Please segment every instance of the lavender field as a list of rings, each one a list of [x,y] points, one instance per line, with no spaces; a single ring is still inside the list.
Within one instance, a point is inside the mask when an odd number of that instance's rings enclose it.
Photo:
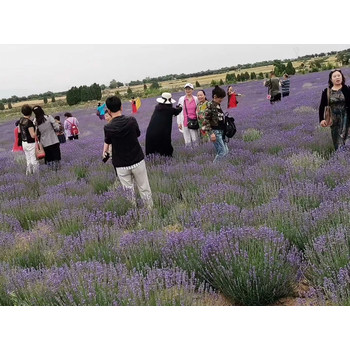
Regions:
[[[174,117],[173,130],[174,159],[155,157],[146,160],[155,207],[151,213],[140,206],[134,209],[127,193],[122,190],[110,162],[102,163],[103,129],[105,122],[98,119],[94,109],[71,111],[80,121],[81,139],[61,145],[62,169],[54,173],[41,164],[39,176],[26,177],[24,153],[12,153],[14,121],[0,125],[0,305],[282,305],[286,299],[288,305],[350,305],[350,151],[346,149],[334,153],[329,130],[318,127],[318,107],[322,90],[326,87],[329,71],[291,77],[291,95],[272,107],[266,99],[267,92],[260,80],[236,85],[238,92],[243,94],[236,109],[229,113],[235,116],[238,132],[229,143],[230,154],[223,162],[214,164],[214,149],[210,142],[193,149],[186,149]],[[146,130],[156,102],[152,98],[143,101],[137,116],[141,131],[140,143],[144,147]],[[124,103],[124,114],[131,114],[131,103]],[[350,79],[350,69],[344,69],[345,77]],[[211,97],[211,89],[206,89],[207,97]],[[178,99],[182,94],[177,92],[173,98]]]

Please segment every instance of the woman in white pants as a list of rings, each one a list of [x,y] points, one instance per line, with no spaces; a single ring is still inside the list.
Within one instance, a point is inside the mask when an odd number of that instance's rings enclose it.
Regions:
[[[185,144],[185,146],[198,145],[198,134],[199,134],[198,130],[188,129],[188,119],[197,119],[196,109],[198,102],[197,97],[192,95],[194,87],[191,83],[186,83],[185,88],[184,86],[186,95],[181,97],[177,104],[182,106],[182,111],[177,117],[177,121],[179,130],[183,133]]]
[[[39,168],[39,163],[35,155],[35,127],[33,123],[30,119],[32,113],[32,109],[28,104],[23,105],[21,111],[23,115],[19,122],[19,129],[21,134],[22,140],[22,145],[26,158],[27,166],[26,171],[26,175],[33,174],[37,172]]]

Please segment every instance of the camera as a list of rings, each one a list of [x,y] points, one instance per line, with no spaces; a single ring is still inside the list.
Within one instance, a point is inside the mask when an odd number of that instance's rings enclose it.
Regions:
[[[106,153],[105,151],[104,156],[102,160],[105,164],[110,157],[110,155],[107,151]]]

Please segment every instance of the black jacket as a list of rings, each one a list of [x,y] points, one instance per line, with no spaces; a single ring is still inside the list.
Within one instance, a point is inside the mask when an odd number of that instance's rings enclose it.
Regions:
[[[146,155],[157,153],[161,155],[168,156],[172,156],[173,152],[173,148],[171,142],[172,120],[173,116],[177,115],[182,111],[182,107],[175,108],[170,104],[158,104],[155,108],[148,127],[146,133]]]
[[[324,89],[322,93],[321,100],[319,108],[319,119],[320,123],[323,119],[324,121],[324,110],[327,105],[328,105],[327,94],[327,89],[328,88]],[[347,111],[347,113],[350,117],[350,89],[348,86],[344,85],[341,90],[343,93],[345,98],[345,102]]]
[[[144,156],[142,149],[137,138],[140,136],[140,131],[136,118],[123,116],[113,118],[108,124],[104,126],[105,139],[105,143],[112,144],[112,162],[115,167],[126,167],[137,163],[143,160]]]

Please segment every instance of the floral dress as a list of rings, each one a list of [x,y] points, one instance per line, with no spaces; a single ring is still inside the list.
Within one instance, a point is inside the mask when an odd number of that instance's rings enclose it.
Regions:
[[[341,90],[335,91],[331,89],[330,92],[330,105],[332,113],[332,117],[333,123],[331,127],[331,132],[333,143],[335,150],[336,150],[340,147],[344,146],[346,142],[348,137],[349,125],[348,115],[346,110],[345,97]]]
[[[208,142],[209,140],[209,136],[207,131],[205,130],[203,130],[203,123],[205,115],[205,112],[208,106],[208,102],[207,100],[203,102],[199,102],[197,105],[196,112],[199,124],[200,136],[202,142]]]

